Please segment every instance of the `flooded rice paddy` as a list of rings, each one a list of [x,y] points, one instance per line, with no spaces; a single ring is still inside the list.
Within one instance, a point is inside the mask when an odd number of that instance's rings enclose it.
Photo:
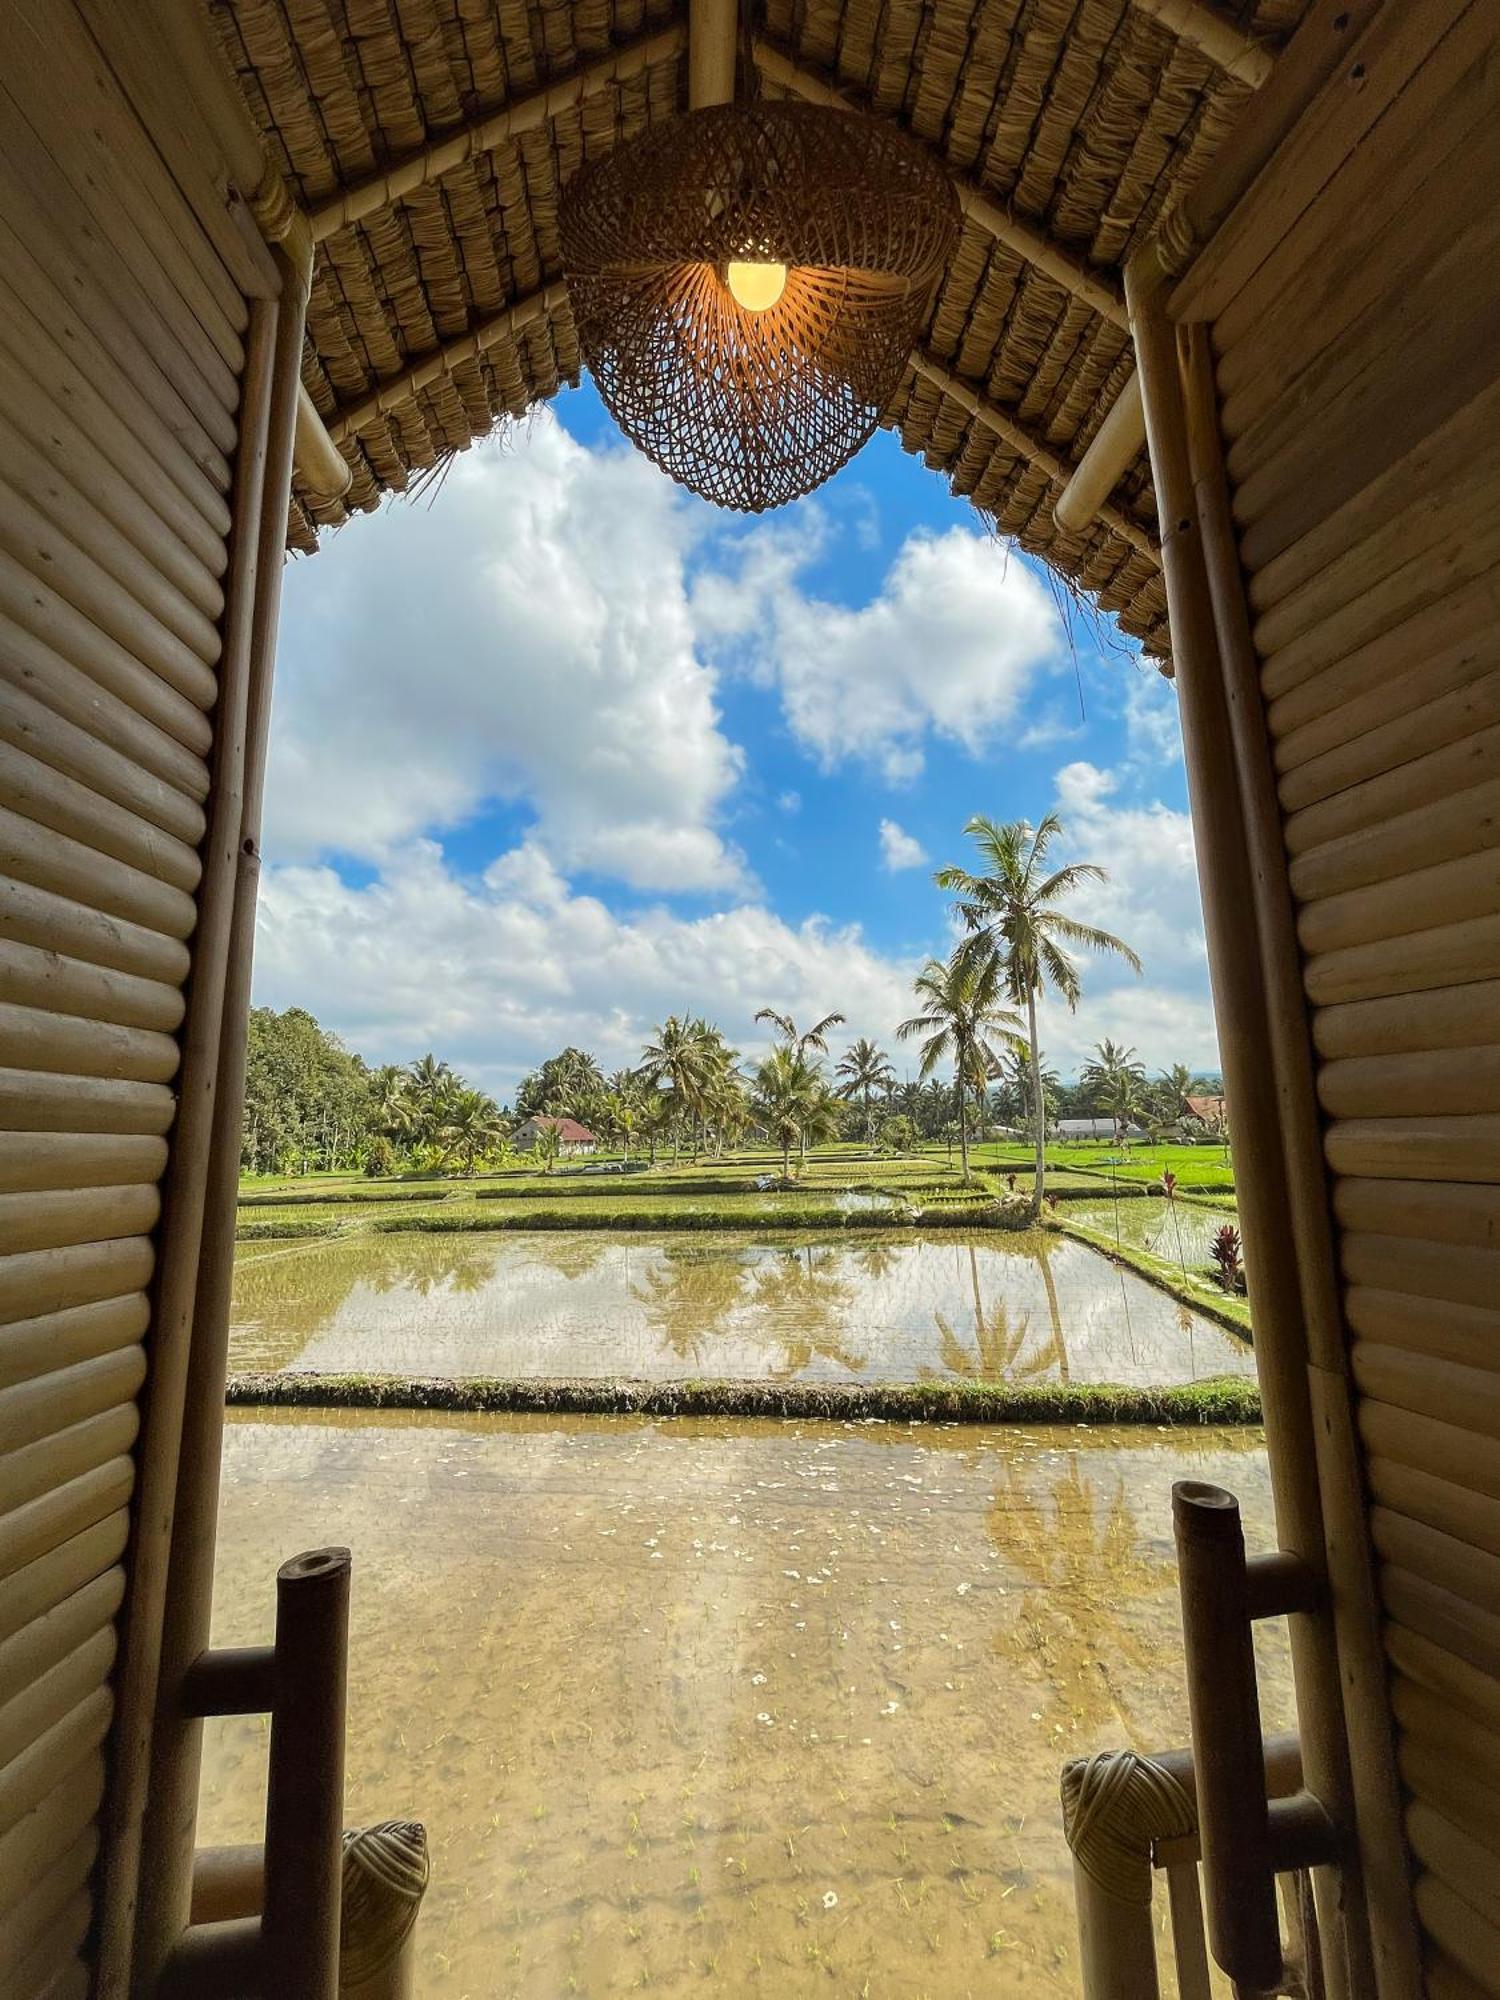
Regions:
[[[1018,1236],[947,1231],[927,1237],[866,1231],[825,1240],[722,1233],[657,1237],[582,1231],[501,1234],[359,1234],[242,1246],[234,1293],[231,1365],[235,1370],[303,1370],[464,1377],[914,1381],[958,1377],[1001,1382],[1094,1381],[1153,1386],[1254,1371],[1250,1346],[1096,1252],[1052,1233]],[[1166,1204],[1121,1201],[1121,1212]]]
[[[1098,1747],[1162,1748],[1187,1736],[1168,1493],[1177,1476],[1216,1480],[1240,1493],[1252,1549],[1271,1545],[1267,1470],[1256,1434],[735,1421],[284,1412],[230,1417],[214,1637],[222,1645],[269,1637],[276,1562],[310,1544],[348,1543],[355,1552],[348,1756],[350,1823],[409,1813],[428,1823],[435,1871],[418,1940],[423,2000],[552,2000],[561,1995],[868,1995],[877,2000],[1078,1994],[1070,1873],[1056,1805],[1059,1764]],[[259,1718],[210,1724],[201,1841],[258,1838],[267,1746]],[[1267,1728],[1291,1721],[1285,1650],[1268,1628],[1261,1689]],[[487,1245],[472,1248],[482,1284],[494,1276]],[[940,1295],[957,1315],[962,1285],[953,1277]]]
[[[1068,1201],[1065,1216],[1109,1239],[1148,1252],[1170,1263],[1182,1262],[1190,1269],[1208,1265],[1210,1239],[1224,1223],[1239,1225],[1234,1207],[1217,1208],[1181,1200],[1170,1203],[1160,1198],[1125,1195],[1116,1200]]]

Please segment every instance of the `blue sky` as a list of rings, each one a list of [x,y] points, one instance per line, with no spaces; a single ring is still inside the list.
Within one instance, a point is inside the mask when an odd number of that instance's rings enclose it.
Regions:
[[[499,1093],[566,1040],[623,1063],[667,1010],[707,1011],[747,1053],[762,1043],[755,1007],[848,1012],[850,1029],[890,1043],[916,966],[951,940],[932,866],[965,855],[962,825],[972,811],[1010,819],[1063,810],[1072,854],[1112,870],[1084,913],[1127,936],[1147,963],[1141,981],[1108,962],[1088,966],[1081,1012],[1047,1009],[1043,1039],[1065,1074],[1104,1033],[1134,1044],[1149,1063],[1216,1064],[1172,690],[1109,622],[1083,613],[886,432],[816,495],[758,521],[724,514],[680,492],[631,450],[588,385],[455,461],[427,493],[355,520],[287,573],[273,735],[256,999],[308,1006],[371,1060],[407,1060],[430,1046]]]

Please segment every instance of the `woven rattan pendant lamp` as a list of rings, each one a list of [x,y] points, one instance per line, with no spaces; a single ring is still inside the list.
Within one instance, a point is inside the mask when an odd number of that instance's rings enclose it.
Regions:
[[[958,232],[958,206],[948,177],[922,147],[890,123],[802,102],[712,99],[734,91],[734,13],[728,6],[727,64],[700,61],[702,18],[725,18],[724,0],[699,0],[693,11],[692,110],[625,143],[570,184],[559,215],[564,265],[581,350],[604,401],[627,436],[673,479],[719,505],[758,514],[821,485],[866,443],[898,384]]]

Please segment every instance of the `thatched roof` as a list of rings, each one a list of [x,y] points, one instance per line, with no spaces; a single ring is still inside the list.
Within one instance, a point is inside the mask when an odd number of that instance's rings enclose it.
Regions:
[[[450,453],[578,377],[580,361],[559,266],[558,193],[583,162],[686,104],[686,0],[210,0],[223,40],[274,159],[320,231],[303,379],[354,470],[347,502],[294,502],[291,542],[311,549],[318,529],[409,485]],[[913,367],[886,413],[903,440],[999,526],[1111,611],[1154,650],[1165,650],[1165,594],[1153,549],[1154,511],[1144,450],[1113,492],[1111,510],[1079,535],[1053,520],[1058,468],[1076,463],[1132,368],[1118,290],[1120,267],[1220,145],[1249,88],[1156,20],[1150,0],[765,0],[754,14],[763,90],[829,96],[898,120],[931,145],[959,181],[966,223]],[[404,193],[367,186],[436,142],[509,107],[515,128],[496,145],[461,140],[456,165]],[[1273,50],[1302,14],[1304,0],[1242,0],[1237,21]],[[360,219],[339,223],[338,198],[348,190]]]

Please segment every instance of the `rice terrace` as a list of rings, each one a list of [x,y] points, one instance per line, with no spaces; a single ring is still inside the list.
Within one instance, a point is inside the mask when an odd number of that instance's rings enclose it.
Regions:
[[[0,8],[0,2000],[1500,2000],[1500,0],[7,0]]]

